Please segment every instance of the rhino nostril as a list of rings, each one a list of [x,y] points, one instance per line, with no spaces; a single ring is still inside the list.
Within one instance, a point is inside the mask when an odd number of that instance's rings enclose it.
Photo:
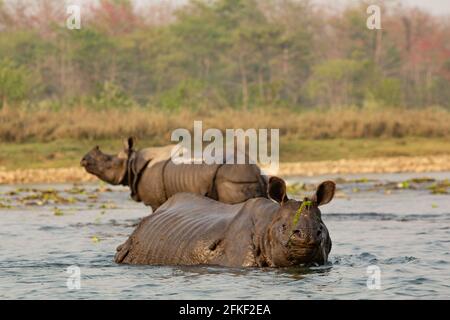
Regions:
[[[297,229],[295,230],[293,230],[293,234],[299,237],[301,236],[301,231]]]
[[[322,232],[320,228],[317,232],[317,236],[319,236],[323,233]]]

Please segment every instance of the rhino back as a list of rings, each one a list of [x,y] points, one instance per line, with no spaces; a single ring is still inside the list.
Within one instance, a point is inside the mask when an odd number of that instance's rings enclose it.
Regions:
[[[218,195],[218,200],[227,203],[240,203],[252,198],[261,197],[267,197],[266,192],[267,186],[266,177],[262,175],[259,166],[252,164],[235,164],[237,165],[224,164],[218,171],[215,184]]]
[[[279,206],[266,198],[251,199],[244,203],[235,205],[224,204],[210,199],[193,194],[179,193],[171,198],[153,214],[143,219],[139,225],[127,241],[119,247],[116,256],[116,262],[134,264],[151,264],[180,265],[210,264],[236,267],[265,266],[264,235]]]
[[[206,264],[216,256],[222,254],[213,247],[218,240],[224,237],[224,233],[235,216],[242,208],[244,204],[234,205],[228,205],[203,197],[193,194],[179,193],[172,197],[154,213],[143,219],[131,236],[118,250],[116,261],[120,263],[145,264],[181,264],[185,265],[198,264]]]
[[[219,167],[219,165],[196,164],[176,164],[169,160],[164,171],[164,180],[165,190],[168,197],[180,192],[190,192],[205,196],[211,189],[212,185],[214,182],[214,178]]]
[[[232,204],[244,202],[248,199],[258,197],[266,197],[266,178],[262,176],[259,167],[254,164],[238,164],[234,165],[228,164],[176,164],[171,160],[170,155],[174,145],[163,147],[142,149],[137,154],[135,165],[137,173],[143,168],[142,175],[137,186],[137,198],[143,201],[146,205],[150,205],[155,210],[169,198],[174,195],[181,192],[190,192],[210,197],[219,201]]]

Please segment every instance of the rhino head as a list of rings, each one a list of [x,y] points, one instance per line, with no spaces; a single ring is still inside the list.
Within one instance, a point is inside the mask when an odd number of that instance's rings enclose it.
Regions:
[[[280,204],[280,208],[274,216],[272,221],[268,229],[268,241],[271,259],[273,264],[277,266],[290,266],[316,263],[317,264],[325,264],[332,245],[330,236],[328,230],[322,220],[319,206],[329,203],[334,196],[335,190],[335,183],[331,181],[322,182],[317,188],[314,195],[310,199],[306,198],[302,201],[293,200],[288,198],[286,194],[286,187],[285,182],[281,179],[276,177],[272,177],[269,181],[268,192],[269,197]]]
[[[127,184],[125,177],[127,173],[127,166],[128,158],[132,151],[133,151],[134,139],[131,137],[124,141],[124,148],[116,155],[104,154],[97,145],[85,155],[83,157],[80,163],[85,169],[87,172],[96,176],[100,179],[112,185]]]

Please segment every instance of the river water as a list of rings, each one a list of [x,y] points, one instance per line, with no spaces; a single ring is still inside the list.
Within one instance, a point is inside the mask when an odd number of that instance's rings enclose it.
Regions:
[[[128,266],[114,264],[113,259],[116,247],[123,242],[132,231],[140,218],[150,213],[150,209],[130,200],[127,190],[121,187],[107,188],[103,185],[93,184],[75,186],[65,185],[0,186],[0,278],[0,299],[441,299],[450,299],[450,196],[446,194],[432,194],[430,187],[435,181],[412,183],[404,181],[416,177],[426,177],[439,180],[450,179],[450,173],[430,173],[426,174],[401,174],[352,176],[300,177],[287,179],[291,183],[300,182],[313,185],[327,178],[337,179],[339,192],[331,203],[321,208],[323,220],[329,229],[333,245],[328,264],[320,267],[285,269],[235,269],[219,267]],[[80,289],[77,289],[76,274],[67,271],[80,270]],[[312,194],[307,188],[299,194]]]

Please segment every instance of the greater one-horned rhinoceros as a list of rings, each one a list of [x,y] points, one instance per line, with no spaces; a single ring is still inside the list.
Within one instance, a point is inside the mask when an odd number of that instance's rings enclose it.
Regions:
[[[328,231],[322,220],[318,206],[331,202],[335,191],[335,182],[327,181],[320,184],[311,199],[306,198],[302,201],[289,200],[286,195],[286,187],[282,178],[270,177],[268,193],[271,199],[263,198],[250,199],[243,203],[232,205],[221,203],[192,193],[181,193],[172,197],[154,213],[144,218],[125,243],[119,246],[115,258],[115,262],[130,264],[187,265],[208,264],[235,267],[282,267],[306,264],[325,264],[332,245]]]
[[[109,155],[101,152],[97,145],[82,158],[81,165],[85,167],[86,171],[111,184],[129,186],[131,190],[131,197],[137,201],[141,201],[151,206],[154,211],[171,196],[179,192],[190,192],[200,194],[225,203],[239,203],[255,197],[266,197],[267,180],[262,174],[258,166],[254,164],[185,164],[175,163],[171,158],[171,152],[174,145],[162,147],[146,148],[137,151],[133,148],[134,142],[133,138],[128,138],[124,143],[124,149],[116,155]]]

